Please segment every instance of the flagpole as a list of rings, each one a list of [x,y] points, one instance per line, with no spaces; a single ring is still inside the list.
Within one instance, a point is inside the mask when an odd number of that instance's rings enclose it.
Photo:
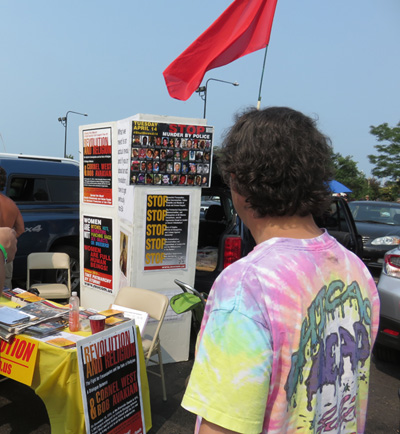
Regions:
[[[259,93],[257,105],[257,110],[261,109],[260,108],[261,102],[261,95],[262,85],[264,73],[266,61],[268,46],[268,44],[265,49],[263,65],[262,70],[260,82]]]

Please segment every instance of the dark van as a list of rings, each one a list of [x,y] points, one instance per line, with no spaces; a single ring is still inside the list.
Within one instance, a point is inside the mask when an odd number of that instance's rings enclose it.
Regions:
[[[79,290],[79,163],[70,159],[8,154],[0,154],[0,166],[4,168],[7,173],[7,180],[4,194],[13,199],[20,210],[24,220],[25,232],[18,238],[18,250],[14,261],[13,282],[14,287],[26,287],[27,255],[32,252],[47,252],[51,251],[68,253],[71,259],[71,268],[72,290]]]

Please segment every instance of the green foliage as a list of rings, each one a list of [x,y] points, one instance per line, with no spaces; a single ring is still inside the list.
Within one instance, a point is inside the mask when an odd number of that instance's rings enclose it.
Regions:
[[[381,195],[382,197],[381,192],[382,188],[379,180],[375,178],[368,178],[367,183],[367,193],[369,196],[371,201],[372,200],[382,200]]]
[[[374,146],[378,153],[378,155],[367,155],[371,164],[375,165],[372,171],[373,175],[379,178],[388,178],[396,183],[400,176],[400,121],[396,126],[391,128],[386,122],[376,127],[371,125],[370,129],[370,133],[375,136],[378,142],[389,142],[385,144],[378,144]]]
[[[398,198],[399,194],[399,186],[394,182],[386,182],[384,186],[380,189],[380,195],[379,200],[395,202]]]
[[[368,194],[368,181],[366,178],[364,173],[358,169],[357,164],[352,158],[352,156],[348,156],[344,157],[339,153],[332,154],[332,156],[335,173],[335,179],[343,184],[353,191],[349,196],[353,199],[364,199],[365,195]]]
[[[392,140],[391,145],[377,145],[376,148],[381,152],[382,148],[386,150],[388,165],[394,158],[398,167],[392,169],[393,175],[389,177],[386,173],[383,177],[392,178],[382,186],[380,179],[382,176],[378,176],[379,171],[375,168],[372,172],[376,177],[367,178],[363,171],[359,170],[356,161],[354,161],[352,156],[344,156],[339,153],[332,153],[332,163],[334,171],[334,179],[342,183],[352,191],[349,195],[349,200],[364,200],[368,194],[370,200],[396,201],[400,195],[400,122],[396,128],[389,128],[386,123],[378,127],[371,127],[371,133],[377,135],[379,140]],[[213,155],[217,157],[221,149],[215,146]],[[388,157],[390,152],[397,153],[396,155]],[[372,163],[371,157],[378,159],[380,157],[368,156]]]

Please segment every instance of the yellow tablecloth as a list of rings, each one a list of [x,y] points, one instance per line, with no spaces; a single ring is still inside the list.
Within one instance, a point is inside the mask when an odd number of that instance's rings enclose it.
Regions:
[[[71,434],[85,433],[85,422],[78,367],[77,353],[76,349],[61,349],[39,341],[39,346],[33,378],[32,387],[45,404],[50,421],[52,433]],[[138,342],[141,386],[146,432],[152,427],[149,388],[141,338],[138,330],[137,336]],[[4,297],[0,297],[0,305],[16,305]],[[79,333],[87,336],[91,333]]]

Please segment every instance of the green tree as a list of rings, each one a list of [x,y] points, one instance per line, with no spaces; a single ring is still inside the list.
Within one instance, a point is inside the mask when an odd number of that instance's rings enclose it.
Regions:
[[[379,200],[387,201],[391,201],[393,202],[397,200],[399,196],[399,187],[397,183],[398,182],[388,181],[384,184],[384,186],[380,188],[379,193]]]
[[[370,133],[375,136],[378,142],[388,142],[385,144],[378,144],[374,146],[378,153],[378,155],[367,155],[371,164],[376,165],[372,170],[373,175],[379,178],[388,178],[396,183],[400,178],[400,122],[394,127],[390,127],[386,122],[378,126],[370,126]]]
[[[335,179],[343,184],[352,190],[351,197],[353,199],[363,199],[368,191],[368,182],[366,178],[364,173],[358,169],[357,164],[354,160],[352,156],[348,156],[344,157],[339,153],[334,153],[332,156],[335,173]]]
[[[372,178],[368,178],[367,183],[368,185],[367,192],[368,196],[369,194],[370,200],[374,200],[381,199],[382,197],[382,189],[380,181],[377,178],[373,177]]]

